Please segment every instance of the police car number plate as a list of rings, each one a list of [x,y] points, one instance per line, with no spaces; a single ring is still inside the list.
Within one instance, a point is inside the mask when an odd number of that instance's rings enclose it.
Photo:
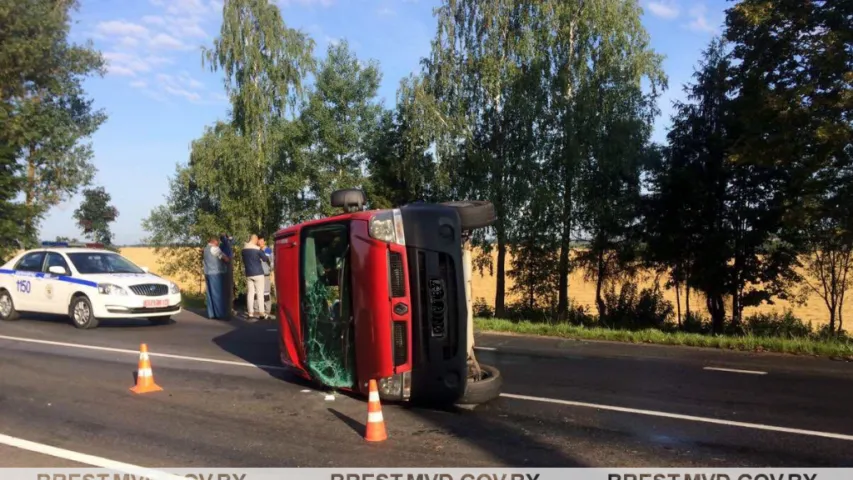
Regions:
[[[164,307],[168,306],[168,300],[162,299],[160,300],[145,300],[144,303],[144,307],[147,308],[153,308]]]

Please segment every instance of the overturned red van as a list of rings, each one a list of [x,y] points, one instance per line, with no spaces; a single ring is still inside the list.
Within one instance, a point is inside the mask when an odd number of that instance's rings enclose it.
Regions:
[[[471,231],[494,223],[494,206],[488,202],[415,203],[394,209],[365,211],[366,198],[361,190],[352,189],[333,192],[331,204],[345,213],[284,228],[274,235],[275,278],[280,337],[280,361],[301,376],[327,387],[367,394],[369,380],[376,379],[383,400],[423,402],[433,404],[480,404],[498,396],[502,381],[499,371],[491,366],[478,364],[474,357],[470,291],[470,256],[462,249]]]

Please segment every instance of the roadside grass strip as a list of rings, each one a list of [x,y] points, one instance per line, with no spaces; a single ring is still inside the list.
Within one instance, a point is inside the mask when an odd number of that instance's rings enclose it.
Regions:
[[[822,340],[807,338],[776,338],[772,337],[708,335],[679,332],[666,332],[654,329],[638,330],[637,331],[578,326],[565,323],[554,324],[525,321],[513,321],[501,319],[477,318],[474,323],[477,331],[485,333],[492,332],[587,340],[615,341],[619,342],[685,346],[756,352],[766,351],[770,352],[838,358],[853,360],[853,342],[842,340]]]

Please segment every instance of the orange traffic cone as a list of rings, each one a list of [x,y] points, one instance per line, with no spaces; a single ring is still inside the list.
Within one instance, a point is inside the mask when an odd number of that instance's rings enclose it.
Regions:
[[[371,379],[369,382],[368,417],[366,428],[365,440],[373,442],[383,441],[387,439],[387,435],[384,423],[378,391],[377,385],[376,381]]]
[[[140,354],[138,364],[137,382],[135,386],[130,388],[130,390],[137,394],[155,392],[164,390],[154,382],[153,374],[148,354],[147,344],[142,343],[140,349]]]

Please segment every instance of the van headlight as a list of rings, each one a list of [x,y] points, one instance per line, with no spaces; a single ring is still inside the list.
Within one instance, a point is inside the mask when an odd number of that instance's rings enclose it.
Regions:
[[[380,212],[372,216],[369,223],[369,233],[372,238],[389,243],[395,243],[401,245],[405,245],[405,235],[401,213],[399,209],[393,209]]]
[[[169,286],[169,290],[170,294],[180,294],[180,289],[175,283],[171,282],[170,282]]]
[[[408,400],[411,395],[411,372],[404,372],[387,377],[380,378],[377,383],[380,398],[388,400]]]
[[[112,295],[116,295],[125,296],[129,294],[126,289],[120,286],[114,284],[106,283],[102,283],[97,286],[99,294]]]

